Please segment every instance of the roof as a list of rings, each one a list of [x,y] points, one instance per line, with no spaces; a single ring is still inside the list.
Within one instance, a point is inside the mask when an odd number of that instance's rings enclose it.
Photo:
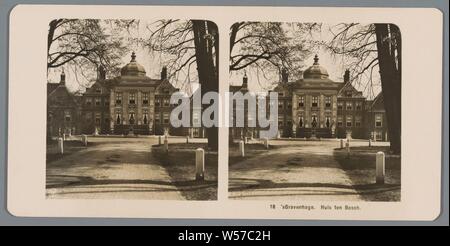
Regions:
[[[371,103],[372,110],[383,110],[384,112],[385,108],[384,105],[384,101],[382,92],[380,92],[373,100],[372,105]]]
[[[314,62],[312,66],[311,66],[303,72],[303,77],[306,79],[328,79],[329,75],[327,71],[324,67],[320,66],[319,61],[318,55],[316,54],[314,58]]]

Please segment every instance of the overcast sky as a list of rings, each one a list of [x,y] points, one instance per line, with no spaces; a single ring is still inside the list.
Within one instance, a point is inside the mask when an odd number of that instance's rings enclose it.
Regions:
[[[337,82],[342,82],[344,72],[347,67],[345,65],[345,57],[341,56],[332,56],[329,51],[317,48],[312,52],[311,56],[304,61],[305,65],[304,69],[305,69],[313,64],[313,56],[318,53],[320,65],[326,68],[331,79]],[[146,69],[147,75],[151,78],[158,79],[160,76],[160,72],[163,65],[161,54],[152,54],[147,49],[143,48],[131,41],[129,41],[127,45],[130,49],[135,51],[137,56],[136,60]],[[145,27],[154,21],[140,20],[139,29],[134,30],[130,33],[126,32],[123,33],[128,40],[147,37],[150,33]],[[266,81],[260,77],[258,83],[256,75],[250,71],[247,71],[249,79],[249,84],[250,90],[257,91],[262,91],[261,85],[273,84],[274,81]],[[66,76],[66,84],[70,91],[77,91],[80,87],[80,85],[75,78],[77,77],[74,73],[66,68],[65,70]],[[322,28],[320,33],[316,33],[313,38],[319,41],[329,41],[331,38],[331,34],[329,31],[330,24],[322,24]],[[242,81],[243,71],[230,74],[230,84],[235,85],[240,85]],[[51,82],[58,82],[61,69],[62,68],[50,69],[48,80]],[[122,58],[123,66],[127,64],[131,58],[131,51]],[[182,83],[182,79],[180,75],[180,81],[172,80],[171,83],[175,85]],[[381,88],[377,87],[374,90],[374,95],[378,94]],[[290,77],[290,82],[299,79]],[[367,90],[362,92],[366,95],[364,96],[369,96]],[[361,90],[364,88],[356,88]]]

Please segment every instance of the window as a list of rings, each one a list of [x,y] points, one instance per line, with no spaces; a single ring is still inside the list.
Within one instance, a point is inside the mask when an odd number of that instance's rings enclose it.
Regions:
[[[160,105],[160,99],[158,98],[156,99],[155,100],[155,106],[159,107]]]
[[[352,110],[352,102],[347,102],[346,105],[346,110]]]
[[[91,106],[92,104],[92,98],[87,97],[85,100],[86,107],[87,106]]]
[[[278,92],[278,96],[280,97],[284,97],[284,92]]]
[[[122,113],[118,112],[116,114],[116,124],[119,125],[121,124],[121,114]]]
[[[362,102],[356,102],[356,110],[361,110],[362,108]]]
[[[376,140],[382,140],[382,132],[380,131],[376,131],[375,136]]]
[[[304,120],[303,116],[300,116],[299,119],[299,126],[300,128],[304,127]]]
[[[299,107],[304,107],[304,96],[300,96],[299,99]]]
[[[168,112],[164,112],[163,117],[164,124],[168,124],[169,122],[169,113]]]
[[[330,108],[331,106],[331,97],[330,96],[326,96],[325,99],[325,107]]]
[[[313,114],[315,115],[312,115],[311,120],[311,125],[313,128],[317,127],[318,119],[317,120],[317,115]]]
[[[131,125],[135,124],[135,113],[134,112],[130,112],[129,115],[129,122]]]
[[[116,92],[116,105],[121,105],[122,103],[122,93],[118,92],[117,94]]]
[[[355,127],[361,127],[361,116],[356,116],[355,119]]]
[[[287,108],[290,109],[292,108],[292,106],[291,103],[292,105],[291,101],[287,101]]]
[[[170,93],[169,89],[165,88],[163,91],[164,94],[169,94]]]
[[[330,116],[326,116],[325,124],[326,128],[330,128],[331,126],[331,120]]]
[[[95,104],[96,106],[100,106],[101,104],[101,99],[99,98],[95,98]]]
[[[95,92],[101,94],[102,93],[102,89],[99,87],[98,86],[95,90]]]
[[[337,121],[337,125],[338,127],[342,127],[343,125],[343,120],[342,116],[338,116]]]
[[[378,127],[382,127],[382,116],[381,114],[377,114],[375,117],[375,126]]]
[[[342,110],[343,108],[344,103],[342,102],[338,102],[337,107],[338,110]]]
[[[143,124],[146,125],[148,124],[148,111],[146,110],[144,110],[143,115]]]
[[[64,112],[64,117],[66,122],[71,122],[71,112],[67,110]]]
[[[164,98],[163,103],[164,103],[164,107],[168,107],[170,104],[170,99],[168,98]]]
[[[312,107],[318,107],[318,96],[313,96],[312,99]]]
[[[283,109],[283,101],[278,101],[278,107],[279,109]]]
[[[148,100],[148,93],[143,93],[143,99],[142,103],[145,105],[148,105],[149,101]]]
[[[100,124],[101,122],[101,117],[100,113],[95,113],[95,122],[96,124]]]
[[[352,127],[352,116],[347,116],[346,119],[346,127]]]
[[[129,96],[129,104],[135,104],[136,103],[135,98],[135,93],[130,93]]]
[[[352,92],[350,91],[346,91],[346,97],[352,97]]]
[[[160,114],[155,114],[155,123],[159,124],[160,122],[161,124],[160,115]]]

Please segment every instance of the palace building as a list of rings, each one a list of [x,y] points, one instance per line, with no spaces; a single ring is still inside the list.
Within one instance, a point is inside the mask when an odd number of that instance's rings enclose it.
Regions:
[[[134,51],[131,56],[131,61],[122,68],[119,76],[109,79],[105,77],[106,72],[100,67],[98,80],[80,96],[76,96],[70,93],[65,86],[65,73],[61,73],[61,80],[60,84],[52,83],[47,83],[48,97],[48,112],[47,131],[49,136],[60,136],[64,134],[140,134],[144,135],[153,134],[183,134],[184,128],[172,128],[170,124],[170,112],[176,105],[170,105],[170,98],[173,92],[178,91],[167,79],[167,69],[163,66],[160,79],[153,79],[147,76],[144,67],[137,62]]]
[[[320,138],[350,138],[382,140],[387,142],[388,136],[385,119],[384,107],[381,102],[383,96],[377,96],[373,102],[367,101],[362,92],[357,90],[351,83],[349,69],[344,72],[344,81],[339,82],[331,80],[326,69],[319,64],[319,59],[316,54],[313,64],[303,72],[303,77],[290,82],[286,71],[282,70],[281,81],[272,91],[278,93],[278,137]],[[248,124],[250,120],[248,112],[245,112],[245,127],[234,127],[230,130],[230,134],[233,138],[258,137],[259,129]],[[230,86],[230,91],[244,93],[248,91],[248,78],[244,74],[242,86]],[[240,109],[233,107],[233,114],[229,117],[233,119]]]

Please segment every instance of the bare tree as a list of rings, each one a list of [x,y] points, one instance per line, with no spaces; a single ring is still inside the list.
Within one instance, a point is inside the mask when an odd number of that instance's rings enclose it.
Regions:
[[[218,44],[218,28],[213,22],[202,20],[191,20],[187,21],[175,20],[160,20],[151,24],[147,28],[151,33],[149,37],[143,40],[143,44],[152,52],[164,55],[164,62],[167,66],[169,76],[182,83],[180,87],[187,87],[191,82],[198,81],[202,87],[202,94],[211,91],[218,91]],[[218,150],[218,131],[217,127],[206,127],[208,142],[208,147],[214,150]],[[204,108],[210,107],[207,103]]]
[[[96,71],[101,66],[109,72],[113,74],[117,74],[121,63],[121,59],[127,50],[120,35],[114,35],[112,29],[107,29],[105,25],[111,21],[106,20],[102,21],[93,19],[54,19],[49,24],[47,51],[47,69],[52,69],[64,66],[69,67],[78,75],[90,77],[81,71]]]
[[[270,73],[274,73],[280,78],[282,69],[284,69],[293,75],[299,74],[304,64],[303,62],[310,53],[310,40],[307,38],[313,31],[318,29],[320,25],[315,23],[304,23],[300,24],[271,22],[238,22],[233,24],[230,30],[230,63],[229,67],[231,72],[242,70],[251,70],[259,76],[260,75],[266,80],[271,80]]]
[[[381,86],[385,107],[392,152],[397,153],[401,153],[401,36],[398,27],[392,24],[372,24],[364,25],[356,23],[341,23],[329,29],[333,36],[330,42],[323,43],[333,54],[345,56],[348,60],[346,65],[353,70],[352,81],[362,88],[370,97],[374,97],[373,90],[380,85],[379,80],[381,81]]]

